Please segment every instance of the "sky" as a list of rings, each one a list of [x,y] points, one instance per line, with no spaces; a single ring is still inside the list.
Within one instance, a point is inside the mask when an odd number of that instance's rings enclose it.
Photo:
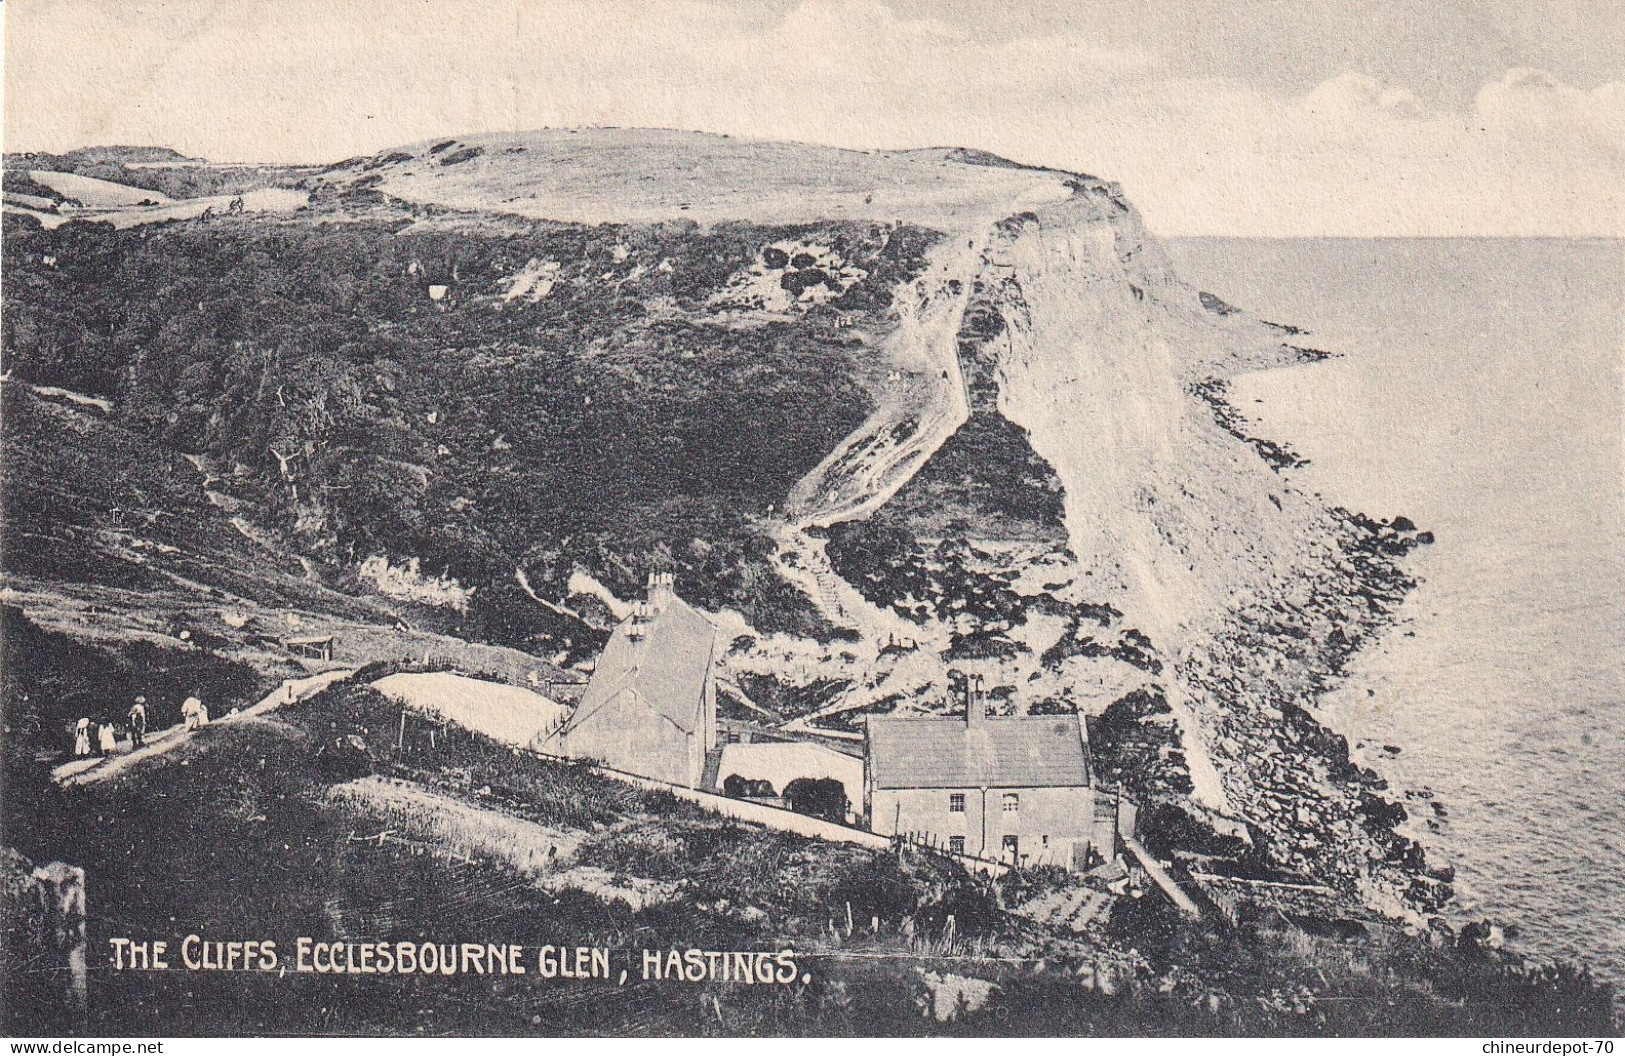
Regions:
[[[580,125],[659,126],[866,148],[962,145],[1118,180],[1158,234],[1258,236],[1508,235],[1625,236],[1625,3],[1606,0],[755,0],[9,0],[5,4],[4,149],[9,152],[111,144],[161,145],[214,160],[326,162],[442,135]]]

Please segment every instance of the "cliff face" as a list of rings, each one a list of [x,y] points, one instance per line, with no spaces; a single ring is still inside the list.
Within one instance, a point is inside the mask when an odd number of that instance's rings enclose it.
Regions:
[[[1297,560],[1307,511],[1278,509],[1269,498],[1287,490],[1252,453],[1216,428],[1210,412],[1186,390],[1198,376],[1230,358],[1226,345],[1242,340],[1236,329],[1198,318],[1194,292],[1176,283],[1133,213],[1100,191],[1005,225],[984,273],[1007,327],[997,354],[1001,412],[1028,432],[1034,450],[1054,467],[1064,487],[1068,540],[1084,574],[1121,601],[1120,606],[1166,650],[1176,653],[1229,595],[1256,587],[1263,572]]]
[[[1004,324],[983,351],[996,365],[998,411],[1025,432],[1033,451],[1052,467],[1063,490],[1066,536],[1081,593],[1122,613],[1121,623],[1140,629],[1162,667],[1150,689],[1163,695],[1178,726],[1197,801],[1248,823],[1279,865],[1391,892],[1411,889],[1420,856],[1380,822],[1385,806],[1371,794],[1381,780],[1350,765],[1342,740],[1318,728],[1305,710],[1361,640],[1381,625],[1408,586],[1396,561],[1415,540],[1362,517],[1326,507],[1287,479],[1295,459],[1275,445],[1246,435],[1244,419],[1224,401],[1224,377],[1239,370],[1300,361],[1307,353],[1282,341],[1285,334],[1179,282],[1132,209],[1110,185],[1081,180],[1072,198],[1001,222],[988,247],[979,279],[985,304]],[[1443,891],[1409,891],[1431,905]]]
[[[1420,852],[1391,830],[1398,813],[1375,795],[1381,779],[1350,764],[1345,745],[1311,718],[1314,699],[1365,637],[1382,626],[1408,585],[1397,561],[1416,540],[1409,534],[1323,504],[1290,483],[1294,455],[1248,432],[1246,419],[1225,401],[1225,377],[1238,371],[1297,362],[1319,355],[1285,343],[1289,330],[1256,320],[1178,281],[1137,215],[1113,186],[1080,176],[1067,200],[1020,212],[949,244],[981,246],[969,275],[955,365],[964,375],[963,424],[859,523],[836,526],[829,550],[835,568],[877,605],[913,621],[930,664],[879,661],[843,706],[858,711],[903,708],[947,709],[949,671],[974,666],[1010,713],[1079,710],[1098,717],[1103,771],[1143,796],[1179,804],[1225,832],[1246,831],[1256,853],[1274,867],[1432,908],[1448,891],[1422,879]],[[865,623],[849,604],[845,623]]]

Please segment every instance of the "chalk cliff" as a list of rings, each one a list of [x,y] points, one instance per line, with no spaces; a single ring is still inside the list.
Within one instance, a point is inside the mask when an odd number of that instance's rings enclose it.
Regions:
[[[982,249],[973,269],[957,277],[967,291],[956,364],[967,380],[960,432],[935,443],[909,483],[834,531],[833,562],[871,601],[914,620],[940,684],[913,662],[881,660],[865,682],[821,716],[827,726],[836,711],[918,706],[946,708],[947,670],[982,669],[1013,712],[1072,708],[1132,724],[1163,738],[1157,752],[1124,758],[1117,776],[1144,795],[1174,799],[1222,832],[1242,833],[1278,868],[1352,885],[1379,900],[1401,895],[1430,910],[1449,889],[1422,877],[1420,852],[1392,832],[1393,809],[1377,796],[1382,779],[1349,763],[1345,746],[1311,718],[1316,692],[1339,673],[1349,654],[1385,621],[1408,585],[1398,563],[1415,535],[1324,504],[1290,482],[1296,456],[1270,440],[1251,436],[1243,416],[1225,401],[1225,377],[1239,371],[1300,362],[1323,354],[1288,343],[1293,330],[1255,319],[1180,281],[1118,187],[1086,177],[1072,177],[1068,198],[1009,214],[985,232],[957,232]],[[957,497],[952,485],[976,477],[1031,477],[1029,492],[1004,491],[1004,518]],[[925,491],[961,515],[953,527],[927,515]],[[1002,419],[1009,443],[990,443],[987,430]],[[1059,519],[1041,510],[1058,493]],[[1012,532],[1011,517],[1035,528]]]
[[[1278,869],[1435,902],[1416,849],[1392,833],[1397,811],[1311,716],[1315,696],[1405,592],[1400,560],[1417,533],[1326,506],[1292,485],[1293,454],[1258,436],[1224,395],[1230,373],[1319,356],[1290,344],[1291,336],[1180,282],[1118,187],[1090,176],[1024,166],[966,149],[860,152],[660,131],[600,129],[470,137],[419,144],[285,178],[309,203],[293,214],[228,214],[191,223],[45,229],[8,219],[8,362],[31,393],[81,393],[125,442],[184,456],[197,472],[170,490],[209,501],[203,521],[153,545],[104,526],[139,508],[154,528],[193,523],[117,482],[86,485],[74,532],[97,541],[81,565],[24,538],[13,554],[40,587],[84,577],[118,588],[171,571],[165,590],[193,590],[203,527],[266,552],[238,563],[248,583],[274,558],[314,590],[362,596],[415,624],[573,664],[594,654],[605,627],[651,568],[666,568],[727,633],[724,705],[763,721],[853,738],[869,713],[951,710],[953,680],[974,667],[1004,713],[1082,712],[1094,719],[1097,772]],[[17,450],[13,506],[47,522],[69,508],[25,482],[59,479],[74,442],[43,433]],[[387,592],[376,568],[423,569],[411,589]],[[63,415],[26,404],[13,419],[50,431]]]
[[[1326,505],[1290,482],[1294,457],[1274,443],[1247,435],[1244,418],[1224,401],[1224,377],[1237,371],[1301,361],[1318,354],[1287,343],[1287,330],[1260,322],[1180,282],[1130,204],[1110,185],[1080,180],[1073,197],[1001,223],[979,277],[988,303],[1006,324],[989,349],[997,368],[999,412],[1025,430],[1034,451],[1052,466],[1063,488],[1067,544],[1093,599],[1122,610],[1122,621],[1142,630],[1165,665],[1158,684],[1181,728],[1197,799],[1251,824],[1279,862],[1306,872],[1410,890],[1414,875],[1386,867],[1420,857],[1375,821],[1382,811],[1371,791],[1380,780],[1349,765],[1343,746],[1308,719],[1316,690],[1336,675],[1349,651],[1381,623],[1407,585],[1396,561],[1415,541],[1403,532]],[[1414,892],[1429,906],[1443,894],[1424,882]]]

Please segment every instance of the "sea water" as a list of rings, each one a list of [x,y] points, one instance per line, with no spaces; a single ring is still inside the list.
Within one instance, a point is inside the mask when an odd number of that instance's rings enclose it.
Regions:
[[[1265,318],[1313,331],[1288,341],[1343,354],[1325,363],[1245,374],[1232,384],[1233,400],[1262,435],[1289,445],[1312,464],[1288,475],[1301,487],[1377,517],[1407,516],[1437,539],[1407,560],[1421,584],[1401,608],[1401,623],[1366,651],[1320,712],[1392,783],[1432,861],[1456,867],[1460,920],[1490,917],[1516,926],[1513,945],[1535,955],[1584,962],[1599,976],[1625,987],[1625,502],[1621,369],[1625,304],[1625,241],[1480,239],[1189,239],[1168,242],[1176,271],[1203,289]]]

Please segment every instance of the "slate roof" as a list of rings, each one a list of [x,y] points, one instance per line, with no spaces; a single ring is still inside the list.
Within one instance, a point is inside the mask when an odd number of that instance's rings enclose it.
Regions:
[[[988,718],[977,728],[969,728],[963,718],[936,718],[877,716],[868,719],[868,755],[876,789],[1003,787],[1007,788],[1072,787],[1090,784],[1088,750],[1080,718],[1070,715]]]
[[[696,732],[703,722],[703,700],[717,632],[708,618],[676,596],[667,599],[651,621],[642,624],[643,637],[634,639],[629,633],[632,619],[623,620],[612,634],[581,700],[559,733],[566,733],[589,721],[598,708],[624,690],[629,690],[646,706],[685,732]]]

